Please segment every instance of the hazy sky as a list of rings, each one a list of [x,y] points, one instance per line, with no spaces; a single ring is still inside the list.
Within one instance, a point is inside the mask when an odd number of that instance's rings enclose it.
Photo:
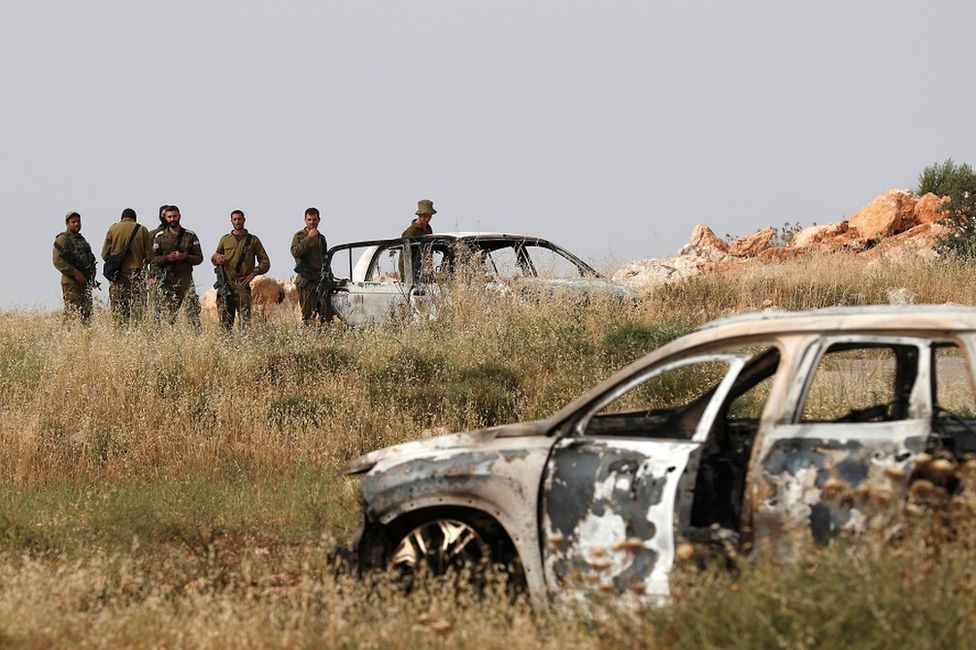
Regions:
[[[159,204],[175,203],[210,255],[234,208],[241,208],[271,256],[273,277],[291,276],[290,240],[309,205],[320,207],[329,243],[398,235],[409,223],[419,197],[435,200],[434,231],[485,230],[543,235],[597,263],[673,254],[700,221],[722,236],[786,222],[828,223],[849,215],[884,189],[913,186],[924,165],[950,157],[976,164],[976,83],[973,78],[975,6],[972,2],[758,1],[670,2],[535,0],[191,2],[3,0],[0,4],[0,218],[5,230],[0,308],[60,305],[59,273],[51,266],[51,245],[69,209],[83,214],[83,233],[98,253],[106,230],[126,206],[136,208],[140,222],[153,227]],[[207,262],[194,273],[201,292],[214,281]]]

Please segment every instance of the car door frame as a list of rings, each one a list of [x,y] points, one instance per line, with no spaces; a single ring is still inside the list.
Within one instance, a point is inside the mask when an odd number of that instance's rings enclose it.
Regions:
[[[820,546],[841,533],[858,533],[866,528],[872,516],[869,507],[898,502],[905,494],[917,455],[924,451],[931,431],[931,357],[934,340],[930,337],[895,334],[848,333],[821,336],[806,345],[789,386],[781,418],[763,431],[755,448],[747,481],[749,521],[743,523],[743,530],[749,531],[748,542],[760,553],[769,549],[779,556],[791,553],[798,542],[811,539]],[[908,417],[901,420],[874,422],[802,422],[802,414],[821,361],[833,345],[850,343],[870,345],[915,345],[918,350],[917,371],[908,401]]]
[[[540,541],[545,579],[553,592],[578,593],[595,580],[599,587],[635,597],[666,598],[670,595],[670,572],[673,565],[678,513],[686,508],[675,501],[690,496],[679,493],[679,486],[695,480],[687,474],[698,471],[690,456],[702,447],[729,392],[751,356],[747,354],[695,353],[664,360],[622,381],[580,410],[565,434],[552,447],[540,489]],[[590,420],[601,410],[622,395],[657,376],[683,366],[714,361],[729,363],[724,378],[715,386],[690,439],[595,435],[584,433]],[[592,486],[591,497],[579,498],[579,488],[587,490]]]

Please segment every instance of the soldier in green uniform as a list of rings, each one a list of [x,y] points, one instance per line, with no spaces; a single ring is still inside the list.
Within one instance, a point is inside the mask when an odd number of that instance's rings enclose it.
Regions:
[[[305,212],[304,217],[305,227],[293,236],[290,251],[296,263],[295,269],[303,324],[311,324],[315,318],[328,323],[329,317],[327,306],[319,298],[319,289],[322,273],[322,265],[328,246],[324,235],[319,232],[320,214],[318,208],[310,207]]]
[[[428,199],[418,200],[418,205],[416,213],[416,217],[400,236],[404,238],[413,238],[432,234],[432,229],[430,223],[433,214],[436,214],[432,201]],[[420,263],[419,252],[414,248],[412,251],[412,266],[416,273]],[[407,281],[404,277],[404,264],[402,255],[398,264],[401,281]]]
[[[150,252],[150,266],[147,273],[147,301],[156,324],[160,323],[163,307],[162,308],[163,297],[160,292],[161,287],[159,271],[151,263],[152,254]],[[159,207],[158,217],[159,219],[159,225],[149,231],[150,238],[154,241],[157,234],[167,228],[167,223],[164,214],[165,210],[170,206],[163,205]]]
[[[159,225],[152,229],[149,233],[151,238],[154,238],[157,233],[164,230],[168,227],[164,214],[167,208],[171,206],[165,205],[160,206],[158,215],[159,219]]]
[[[81,217],[79,213],[71,211],[65,217],[66,230],[55,238],[52,258],[54,267],[61,273],[61,283],[65,317],[70,318],[80,316],[84,323],[89,323],[92,311],[92,302],[91,291],[97,284],[95,280],[96,268],[96,261],[89,244],[81,234]]]
[[[233,230],[222,237],[218,243],[216,251],[211,260],[215,266],[222,266],[230,290],[225,303],[221,302],[219,318],[223,326],[229,331],[233,328],[236,313],[240,314],[241,326],[244,327],[250,322],[252,297],[250,284],[255,276],[267,273],[270,268],[270,260],[259,238],[249,233],[245,228],[245,214],[240,210],[235,210],[229,215]]]
[[[148,230],[137,222],[136,212],[130,208],[126,208],[121,215],[120,221],[112,225],[107,232],[101,253],[102,260],[106,260],[112,255],[120,254],[128,248],[117,279],[110,284],[109,293],[113,315],[120,324],[126,324],[132,315],[141,316],[145,301],[145,271],[151,258],[153,241]]]
[[[175,321],[177,311],[185,302],[189,321],[195,328],[200,326],[200,304],[193,284],[192,267],[203,262],[203,254],[196,234],[180,226],[181,215],[178,206],[166,206],[164,214],[167,224],[167,228],[158,232],[153,239],[152,265],[159,275],[159,292],[162,308],[171,324]]]
[[[411,223],[409,227],[402,232],[401,237],[406,238],[412,238],[432,234],[432,229],[430,225],[431,218],[436,212],[430,199],[424,199],[417,202],[419,203],[415,214],[416,218]]]

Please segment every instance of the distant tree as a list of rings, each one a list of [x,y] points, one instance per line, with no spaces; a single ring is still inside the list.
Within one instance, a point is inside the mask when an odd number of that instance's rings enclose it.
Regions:
[[[948,227],[948,231],[937,240],[936,251],[941,255],[952,255],[976,260],[976,173],[967,163],[957,164],[950,158],[941,163],[935,163],[926,167],[919,176],[919,182],[915,194],[922,195],[930,192],[949,199],[939,210],[946,216],[941,222]]]

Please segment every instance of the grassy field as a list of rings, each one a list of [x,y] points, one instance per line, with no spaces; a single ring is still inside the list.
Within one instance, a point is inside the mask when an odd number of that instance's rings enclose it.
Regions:
[[[624,363],[712,318],[772,306],[788,309],[885,302],[888,288],[908,287],[924,302],[976,304],[975,268],[956,264],[866,264],[840,258],[771,266],[724,276],[706,276],[648,293],[632,306],[592,301],[584,307],[459,291],[465,298],[442,306],[440,320],[381,329],[306,331],[287,318],[226,337],[213,323],[199,333],[183,326],[115,329],[106,313],[98,313],[91,328],[65,326],[58,314],[0,313],[0,647],[501,647],[858,647],[976,647],[972,628],[976,619],[976,533],[963,526],[949,535],[924,512],[898,540],[802,553],[800,561],[783,566],[737,557],[682,569],[672,606],[636,612],[617,611],[609,601],[601,616],[534,613],[524,600],[424,590],[405,597],[384,585],[362,584],[330,568],[329,554],[350,537],[356,521],[355,481],[334,475],[343,462],[373,449],[416,438],[425,431],[457,430],[548,415]]]

